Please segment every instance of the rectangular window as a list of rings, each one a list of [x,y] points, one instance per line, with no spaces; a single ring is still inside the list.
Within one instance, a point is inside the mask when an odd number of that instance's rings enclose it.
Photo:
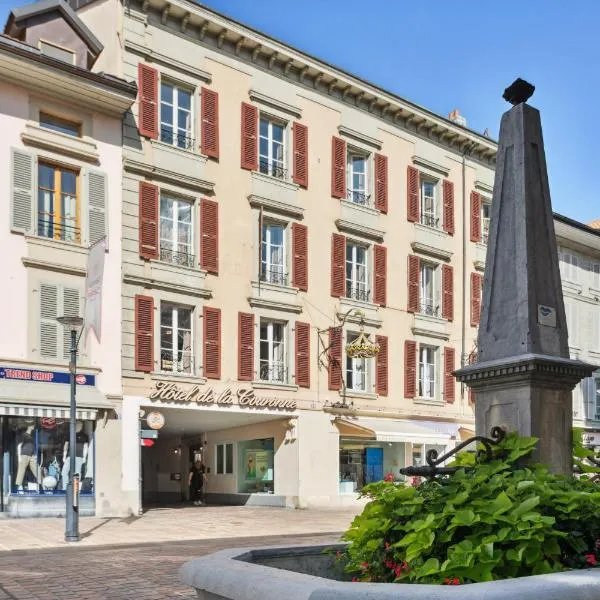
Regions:
[[[259,376],[260,380],[275,383],[287,383],[288,379],[286,357],[286,327],[285,323],[266,320],[261,320],[260,327],[260,341]]]
[[[167,82],[162,81],[161,86],[160,119],[161,125],[160,137],[161,141],[178,147],[184,149],[193,149],[192,126],[192,101],[193,95],[192,91],[188,90]]]
[[[346,297],[364,301],[369,301],[370,293],[368,286],[368,248],[352,243],[348,243],[346,247]]]
[[[216,474],[233,474],[233,443],[216,444]]]
[[[161,363],[161,371],[176,373],[193,373],[192,325],[192,309],[167,303],[161,303],[160,347]]]
[[[260,122],[259,145],[259,171],[280,179],[287,179],[287,171],[285,167],[286,147],[285,131],[286,127],[284,123],[261,115]]]
[[[436,396],[436,362],[437,348],[431,346],[421,345],[419,349],[419,384],[418,397],[426,399],[434,399]]]
[[[285,226],[271,223],[264,223],[262,229],[262,234],[261,246],[262,250],[261,259],[261,280],[280,285],[288,285],[288,274],[286,270]]]
[[[435,228],[439,228],[439,219],[437,203],[436,183],[430,180],[421,179],[420,218],[422,224],[429,227]]]
[[[559,251],[559,259],[561,276],[564,280],[572,282],[577,282],[577,273],[578,261],[577,256],[568,252]]]
[[[81,137],[81,125],[78,123],[74,123],[67,120],[44,113],[40,113],[40,126],[46,129],[61,133],[75,137]]]
[[[161,194],[160,203],[160,259],[163,261],[189,267],[195,266],[195,259],[193,252],[192,202]]]
[[[593,417],[595,421],[600,421],[600,378],[595,378],[595,404],[593,412]]]
[[[369,359],[361,358],[351,358],[347,355],[346,360],[346,386],[348,390],[360,392],[367,392],[369,375],[368,369],[369,365]],[[355,332],[348,332],[347,337],[347,342],[350,343],[357,339],[359,334]]]
[[[370,205],[370,198],[368,180],[368,165],[369,155],[349,149],[347,157],[347,199],[355,203],[362,205]]]
[[[591,262],[590,266],[590,270],[592,274],[592,287],[600,291],[600,263]]]
[[[71,64],[75,64],[75,58],[76,56],[73,50],[56,45],[49,42],[40,40],[39,45],[41,53],[45,55],[65,62]]]
[[[245,440],[237,443],[237,467],[238,493],[274,493],[274,485],[275,481],[274,472],[274,438],[267,438],[265,439]]]
[[[488,242],[491,213],[491,203],[487,202],[482,199],[481,208],[481,237],[482,243],[487,245]]]
[[[436,275],[437,270],[436,266],[430,263],[421,262],[420,269],[420,293],[419,297],[420,303],[420,313],[431,316],[439,316],[439,304],[438,297]]]
[[[44,237],[77,243],[81,242],[80,217],[80,211],[78,197],[78,172],[60,167],[40,162],[38,166],[38,235]]]

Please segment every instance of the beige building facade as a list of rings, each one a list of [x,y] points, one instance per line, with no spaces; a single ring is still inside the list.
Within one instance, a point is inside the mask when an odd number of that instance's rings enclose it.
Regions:
[[[428,449],[446,450],[474,428],[469,394],[450,375],[473,351],[471,284],[485,248],[470,240],[481,236],[481,199],[492,194],[495,142],[192,2],[82,2],[77,13],[107,47],[96,67],[138,83],[139,97],[124,121],[122,224],[123,269],[122,350],[123,511],[138,512],[143,506],[181,501],[187,494],[187,474],[194,457],[201,457],[208,471],[206,491],[211,501],[295,506],[338,505],[355,501],[361,486],[409,464],[422,462]],[[344,347],[362,333],[381,349],[375,358],[349,359]],[[158,411],[166,421],[150,447],[139,440]],[[118,23],[118,34],[100,23]]]

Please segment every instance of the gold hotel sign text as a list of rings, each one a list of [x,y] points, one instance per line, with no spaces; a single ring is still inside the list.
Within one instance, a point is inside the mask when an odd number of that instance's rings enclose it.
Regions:
[[[186,403],[194,402],[200,405],[233,405],[237,404],[242,407],[256,409],[269,408],[273,409],[294,410],[298,407],[296,400],[290,399],[269,398],[256,396],[253,389],[241,388],[234,392],[229,387],[218,393],[211,388],[202,388],[196,385],[187,389],[173,383],[163,382],[156,382],[155,388],[151,392],[149,396],[150,400],[155,400]]]

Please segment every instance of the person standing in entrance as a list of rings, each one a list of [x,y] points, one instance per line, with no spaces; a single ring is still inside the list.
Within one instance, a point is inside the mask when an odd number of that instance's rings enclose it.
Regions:
[[[190,498],[196,506],[203,504],[205,476],[206,478],[205,467],[201,461],[196,461],[191,470],[190,470],[188,483],[190,490]]]

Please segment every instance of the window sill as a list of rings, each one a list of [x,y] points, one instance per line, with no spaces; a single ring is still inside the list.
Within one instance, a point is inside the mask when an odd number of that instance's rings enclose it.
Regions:
[[[150,259],[149,261],[153,267],[155,266],[158,268],[165,268],[168,270],[173,270],[174,272],[185,273],[191,273],[205,275],[208,273],[197,265],[193,266],[189,266],[181,265],[174,263],[157,259]]]
[[[187,374],[184,373],[180,374],[158,371],[154,371],[150,374],[152,380],[156,380],[174,382],[180,382],[196,384],[205,384],[208,380],[204,377]]]
[[[257,380],[252,382],[252,389],[268,389],[273,390],[294,391],[298,391],[299,387],[297,385],[286,383],[280,383]]]
[[[427,398],[420,398],[418,397],[413,399],[413,402],[416,404],[428,405],[433,406],[445,406],[446,403],[442,400]]]
[[[200,152],[196,148],[189,149],[185,149],[162,141],[157,139],[155,140],[150,140],[153,147],[155,146],[159,149],[172,152],[177,155],[181,155],[187,157],[191,156],[203,161],[203,162],[207,162],[207,157]]]
[[[26,234],[25,238],[27,242],[33,245],[37,245],[55,249],[67,249],[84,255],[88,255],[88,248],[79,243],[72,242],[30,234]]]
[[[260,291],[267,290],[275,292],[279,292],[296,296],[299,292],[299,288],[293,287],[288,285],[278,284],[273,283],[264,281],[255,281],[257,280],[251,282],[252,288],[253,290]]]
[[[292,191],[297,191],[300,186],[287,179],[278,178],[258,171],[251,171],[252,178],[257,180],[266,182],[270,184],[274,184]]]
[[[375,393],[373,393],[351,390],[347,389],[345,393],[345,398],[357,399],[372,400],[377,400],[379,396]],[[340,392],[340,397],[344,397],[344,393]]]

